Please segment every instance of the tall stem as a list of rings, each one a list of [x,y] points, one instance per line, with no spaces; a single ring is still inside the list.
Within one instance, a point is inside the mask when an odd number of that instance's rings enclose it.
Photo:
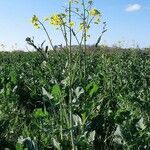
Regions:
[[[84,58],[84,78],[86,74],[86,48],[87,50],[86,43],[87,40],[86,35],[87,37],[86,32],[87,27],[86,20],[86,13],[85,2],[86,1],[82,0],[83,12],[83,32],[84,46],[84,53],[83,58],[84,56],[83,60]]]
[[[70,36],[69,39],[70,37],[69,42],[69,58],[68,56],[69,61],[68,59],[69,65],[69,103],[70,111],[69,109],[70,117],[70,134],[71,138],[72,150],[75,150],[75,147],[73,133],[73,119],[72,104],[72,85],[71,81],[73,80],[71,78],[72,76],[71,77],[72,73],[71,65],[72,67],[72,62],[71,57],[72,59],[71,55],[72,45],[72,29],[70,26],[69,31]],[[71,12],[72,6],[71,1],[69,1],[69,24],[71,21]]]
[[[65,42],[66,49],[67,47],[68,49],[68,45],[67,34],[66,36],[67,33],[66,32],[65,25],[63,25],[63,29],[60,25],[60,29],[64,38]]]
[[[45,27],[42,22],[38,20],[39,24],[41,25],[47,36],[51,46],[54,51],[56,51],[54,47],[51,39]]]

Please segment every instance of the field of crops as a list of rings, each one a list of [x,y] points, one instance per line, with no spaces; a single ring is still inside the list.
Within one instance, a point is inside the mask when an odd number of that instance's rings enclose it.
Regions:
[[[24,149],[35,150],[50,150],[54,149],[71,150],[71,140],[72,138],[75,146],[74,149],[81,150],[132,150],[148,150],[150,147],[150,64],[150,53],[137,50],[115,50],[101,49],[97,51],[90,51],[86,53],[86,59],[84,59],[75,52],[72,53],[71,69],[69,73],[67,58],[68,56],[65,52],[49,53],[49,59],[45,60],[43,56],[36,52],[14,52],[10,53],[4,52],[0,52],[0,149],[3,150],[8,147],[11,150],[20,150]],[[71,73],[71,92],[69,92],[70,87],[68,74]],[[83,60],[86,60],[86,67],[84,70]],[[70,126],[70,117],[72,120]],[[71,97],[72,101],[68,101]]]

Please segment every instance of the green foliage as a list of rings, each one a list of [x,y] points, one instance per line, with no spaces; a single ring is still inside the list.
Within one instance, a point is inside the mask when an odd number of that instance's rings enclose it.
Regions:
[[[66,61],[68,56],[65,52],[49,53],[50,57],[47,61],[36,52],[24,52],[0,53],[0,138],[0,144],[2,149],[6,148],[19,150],[26,149],[60,149],[71,150],[70,129],[73,132],[75,144],[78,150],[89,149],[103,149],[121,150],[132,149],[147,150],[150,146],[150,120],[149,116],[150,98],[149,78],[150,70],[150,56],[149,52],[142,51],[124,50],[116,50],[99,49],[102,51],[87,51],[87,57],[86,76],[84,76],[82,61],[76,61],[79,55],[75,52],[72,52],[72,64],[73,68],[71,74],[73,76],[71,88],[72,104],[72,129],[70,126],[70,114],[69,91],[70,85],[65,82],[68,78],[68,70]]]
[[[96,93],[98,89],[98,85],[93,82],[91,82],[85,87],[87,88],[85,88],[88,93],[89,93],[90,97],[92,97],[94,93]]]

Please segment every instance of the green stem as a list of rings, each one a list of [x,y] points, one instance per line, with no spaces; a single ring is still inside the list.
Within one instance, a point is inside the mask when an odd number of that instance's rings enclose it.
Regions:
[[[38,20],[39,24],[41,25],[47,36],[51,46],[54,51],[56,52],[56,51],[54,47],[51,39],[45,27],[42,22]]]
[[[87,41],[86,37],[87,35],[86,30],[87,26],[86,21],[86,13],[85,2],[86,1],[82,0],[83,12],[83,27],[84,29],[83,30],[84,34],[83,32],[84,46],[84,55],[83,53],[84,61],[84,78],[86,74],[86,48],[87,50],[86,41]]]
[[[72,104],[72,82],[71,84],[72,79],[71,81],[72,70],[71,66],[72,66],[71,54],[72,46],[72,29],[70,26],[69,31],[70,35],[69,39],[70,37],[69,42],[69,62],[68,60],[69,64],[69,103],[70,111],[69,109],[70,119],[70,132],[71,140],[72,150],[75,150],[74,138],[73,133],[73,119]],[[71,13],[72,5],[70,0],[69,5],[69,24],[71,21]]]
[[[63,114],[62,106],[62,102],[60,105],[60,123],[61,121],[60,129],[60,133],[61,141],[63,141],[63,130],[62,132],[63,126],[62,128],[63,120],[63,116],[62,112]]]

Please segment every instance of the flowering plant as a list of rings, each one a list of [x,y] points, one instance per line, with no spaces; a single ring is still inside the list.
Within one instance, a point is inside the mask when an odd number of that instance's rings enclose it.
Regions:
[[[73,110],[73,100],[74,102],[73,93],[73,84],[75,80],[75,75],[77,72],[77,63],[79,67],[80,65],[79,73],[77,74],[80,74],[82,78],[86,78],[87,74],[86,75],[87,61],[86,55],[87,47],[87,41],[90,36],[90,35],[89,31],[92,24],[98,25],[100,23],[101,19],[101,12],[95,8],[93,8],[93,0],[87,0],[89,1],[81,0],[69,0],[68,3],[68,7],[65,7],[64,12],[58,14],[54,14],[49,17],[44,17],[43,21],[39,21],[41,20],[35,15],[33,15],[31,22],[35,28],[44,30],[47,36],[50,43],[52,49],[56,51],[57,53],[56,48],[53,44],[52,40],[47,30],[44,25],[45,22],[47,22],[52,26],[53,26],[62,33],[65,43],[65,47],[60,47],[66,52],[67,50],[67,58],[66,67],[65,65],[66,70],[63,72],[66,72],[67,76],[63,81],[63,82],[67,82],[65,84],[65,89],[67,85],[69,103],[67,104],[63,101],[60,99],[61,102],[59,102],[60,108],[60,114],[65,111],[64,105],[68,105],[68,114],[63,115],[68,119],[67,125],[70,133],[69,139],[70,137],[71,145],[72,149],[75,150],[77,149],[75,142],[74,128],[75,124]],[[27,43],[32,46],[36,49],[41,52],[42,55],[47,59],[47,55],[42,51],[44,42],[42,43],[40,47],[35,46],[34,41],[29,38],[26,39]],[[72,50],[73,40],[76,41],[76,42],[79,47],[80,48],[75,61],[73,60],[72,59]],[[101,40],[101,38],[103,34],[106,30],[106,24],[104,21],[104,25],[103,30],[97,41],[95,45],[97,48],[97,46]],[[60,136],[62,141],[63,139],[63,129],[62,131],[63,125],[60,125]],[[41,66],[46,69],[48,65],[46,61],[44,61]],[[60,89],[58,85],[57,87],[55,87],[57,90],[58,94],[57,97],[60,93]],[[82,126],[84,126],[88,113],[84,118]],[[45,47],[45,52],[47,52],[49,47]],[[56,142],[54,139],[54,144],[55,146]],[[60,122],[64,119],[62,118],[61,118]],[[81,127],[81,130],[83,130],[83,127]]]
[[[82,50],[82,45],[84,45],[84,50],[86,50],[87,41],[90,36],[89,30],[91,26],[92,22],[93,23],[96,25],[98,25],[100,23],[101,19],[101,12],[95,8],[93,8],[93,0],[88,0],[86,3],[85,0],[70,0],[67,8],[65,8],[64,13],[56,14],[54,14],[49,17],[44,17],[44,22],[42,23],[36,15],[33,15],[32,19],[32,23],[35,28],[45,28],[44,25],[43,23],[48,21],[50,24],[51,25],[56,27],[56,29],[61,31],[65,41],[65,46],[68,50],[70,42],[68,41],[72,41],[73,40],[69,40],[70,36],[75,38],[75,40]],[[46,33],[49,39],[52,49],[54,49],[54,47],[51,40],[49,35]],[[105,26],[106,28],[106,23],[104,24],[103,33],[106,31]],[[44,29],[44,30],[45,31],[47,29]],[[78,19],[78,20],[76,19],[77,17]],[[100,42],[99,40],[98,44]]]

